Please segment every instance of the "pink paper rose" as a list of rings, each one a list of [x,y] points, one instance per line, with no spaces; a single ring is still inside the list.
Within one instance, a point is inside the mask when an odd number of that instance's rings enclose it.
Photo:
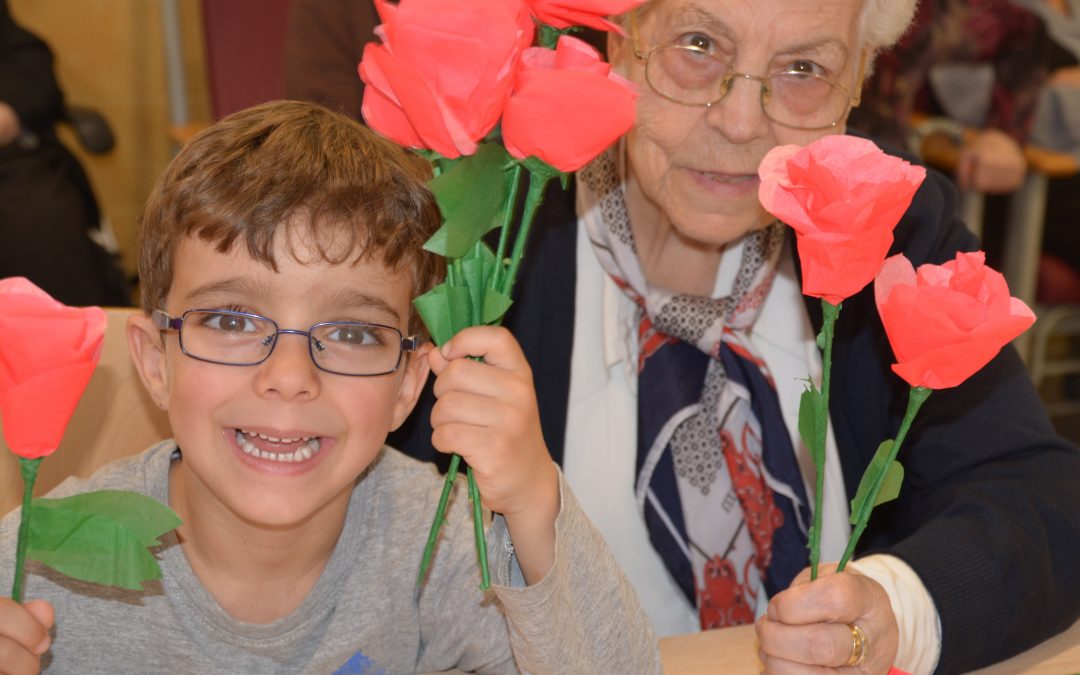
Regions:
[[[1021,300],[1011,297],[1004,276],[984,264],[985,254],[981,252],[959,253],[954,260],[939,266],[930,264],[921,265],[917,271],[902,254],[887,258],[876,278],[874,290],[879,313],[898,363],[892,369],[910,385],[938,389],[953,387],[961,383],[989,362],[1002,347],[1033,324],[1036,316]]]
[[[606,19],[607,16],[622,14],[642,4],[645,0],[524,0],[539,22],[561,29],[573,26],[586,26],[603,31],[623,32],[617,25]]]
[[[403,0],[398,4],[376,0],[375,5],[383,22],[376,31],[383,43],[366,45],[358,71],[366,86],[361,110],[366,121],[375,130],[403,146],[431,149],[450,159],[474,153],[478,142],[492,130],[501,116],[521,52],[533,42],[534,24],[522,0]]]
[[[595,157],[631,128],[634,121],[637,94],[632,84],[614,73],[596,50],[581,40],[568,36],[561,36],[555,50],[531,48],[523,53],[517,78],[505,110],[502,127],[504,142],[511,155],[520,158],[535,156],[565,172],[574,171]]]
[[[5,441],[15,454],[26,459],[34,459],[49,455],[57,449],[66,427],[99,359],[107,320],[105,313],[98,307],[77,308],[64,306],[23,277],[0,279],[0,413]]]
[[[804,147],[789,145],[774,147],[759,165],[759,198],[764,208],[796,231],[798,252],[802,267],[803,293],[836,305],[863,289],[877,273],[893,241],[893,231],[925,177],[925,169],[884,153],[872,141],[848,135],[828,135]]]

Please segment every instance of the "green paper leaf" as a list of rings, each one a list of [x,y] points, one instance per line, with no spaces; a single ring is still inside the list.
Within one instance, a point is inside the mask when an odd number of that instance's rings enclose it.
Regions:
[[[129,491],[111,490],[101,490],[58,499],[46,498],[38,498],[31,503],[37,515],[39,509],[60,509],[81,513],[93,514],[112,520],[131,531],[145,547],[160,545],[159,538],[164,534],[180,526],[182,522],[175,512],[157,500],[145,495]]]
[[[881,443],[861,480],[855,497],[851,502],[851,513],[850,522],[855,525],[862,519],[868,520],[872,509],[878,505],[896,499],[899,495],[904,475],[903,467],[898,461],[888,461],[894,442],[890,439]],[[872,503],[869,502],[870,493],[875,483],[880,480],[882,485]]]
[[[462,257],[461,266],[463,274],[463,283],[469,289],[471,308],[470,325],[482,324],[483,308],[485,297],[485,290],[490,286],[497,266],[494,254],[484,242],[478,241],[466,256]]]
[[[488,231],[500,225],[511,186],[511,168],[515,162],[500,143],[482,143],[473,155],[460,159],[450,168],[428,183],[435,196],[444,220],[442,227],[423,245],[426,250],[450,258],[464,257]]]
[[[180,524],[179,518],[169,509],[152,498],[134,493],[111,491],[100,491],[57,500],[35,500],[32,505],[30,536],[27,545],[27,556],[75,579],[140,591],[144,581],[162,578],[158,563],[146,547],[157,545],[159,537]]]
[[[810,452],[816,467],[823,466],[825,459],[825,452],[823,447],[818,448],[818,441],[821,424],[827,424],[827,415],[822,392],[817,389],[812,382],[808,380],[807,387],[800,398],[798,427],[801,438]]]
[[[484,295],[482,321],[486,325],[497,324],[512,304],[512,299],[505,294],[492,288],[487,288]]]
[[[451,286],[445,282],[412,301],[436,345],[442,345],[461,329],[471,325],[471,303],[468,288]]]

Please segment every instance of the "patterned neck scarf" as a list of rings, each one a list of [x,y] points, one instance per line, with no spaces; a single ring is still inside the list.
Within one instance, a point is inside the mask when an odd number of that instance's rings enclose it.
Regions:
[[[770,596],[785,588],[809,560],[806,545],[810,513],[802,479],[771,376],[748,336],[773,281],[786,234],[780,222],[746,236],[740,265],[731,294],[719,299],[674,293],[647,283],[636,251],[623,186],[610,151],[581,170],[579,187],[599,202],[602,219],[589,219],[588,234],[600,263],[610,277],[638,306],[638,441],[635,494],[653,545],[690,603],[697,607],[702,629],[752,623],[761,585]]]

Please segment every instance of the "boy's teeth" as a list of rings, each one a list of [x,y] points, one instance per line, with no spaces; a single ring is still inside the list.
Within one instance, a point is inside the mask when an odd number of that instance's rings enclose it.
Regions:
[[[306,461],[320,450],[320,443],[318,437],[309,437],[289,439],[280,439],[242,430],[237,428],[236,439],[239,446],[245,453],[255,457],[285,463]],[[305,443],[292,452],[282,453],[274,453],[259,449],[245,436],[256,437],[273,443],[294,443],[303,441]]]

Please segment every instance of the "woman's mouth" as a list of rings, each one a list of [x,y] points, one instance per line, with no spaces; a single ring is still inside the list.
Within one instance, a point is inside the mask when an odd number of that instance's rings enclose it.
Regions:
[[[728,184],[738,184],[751,180],[755,180],[759,177],[755,174],[735,174],[695,170],[691,170],[702,179],[717,183]]]
[[[321,445],[319,437],[311,436],[302,436],[290,438],[279,438],[252,431],[236,428],[235,437],[237,445],[244,453],[253,457],[283,463],[299,463],[309,460],[320,451]]]

